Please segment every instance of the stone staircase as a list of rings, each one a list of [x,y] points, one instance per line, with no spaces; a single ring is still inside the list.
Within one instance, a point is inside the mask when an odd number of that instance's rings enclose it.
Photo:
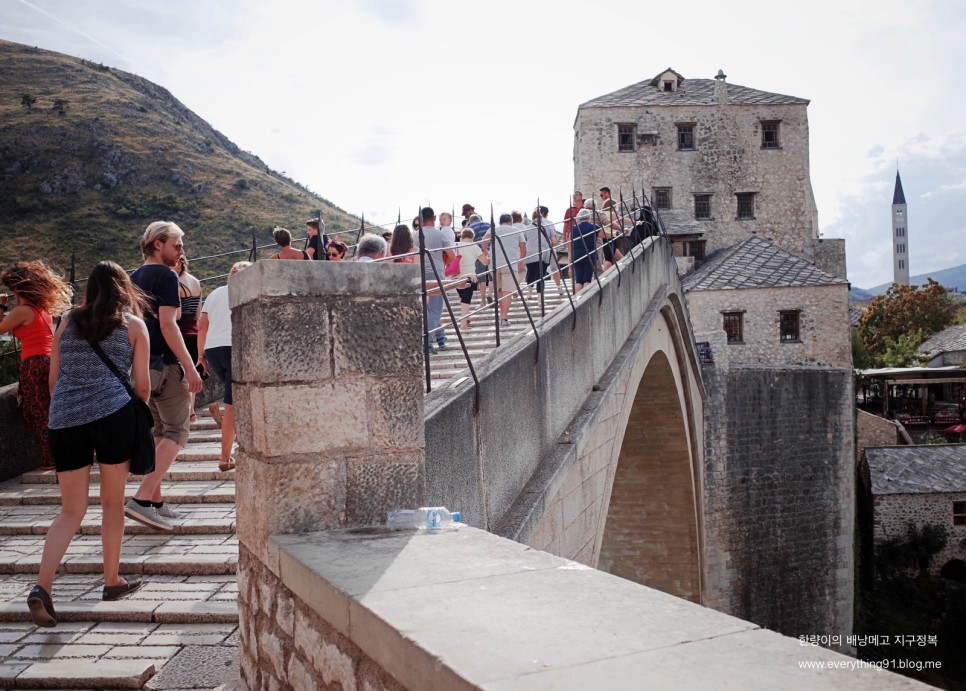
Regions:
[[[444,308],[443,323],[446,328],[448,343],[447,348],[430,357],[431,380],[433,388],[457,376],[469,376],[466,359],[448,314]],[[492,304],[489,309],[483,310],[471,318],[471,328],[462,332],[467,349],[474,366],[496,346],[496,329]],[[509,313],[510,327],[500,327],[500,344],[505,344],[517,335],[532,330],[519,294],[514,296]],[[569,304],[566,295],[559,293],[552,281],[547,281],[544,297],[544,312],[548,315],[560,306]],[[532,318],[536,324],[541,318],[540,299],[535,290],[530,294],[525,286],[524,291]],[[459,317],[459,299],[455,292],[450,292],[449,297],[454,314]],[[475,294],[471,312],[480,311],[481,304],[479,296]],[[566,290],[572,291],[571,280],[565,280]]]
[[[56,628],[37,628],[30,622],[25,599],[35,581],[47,529],[59,511],[60,502],[55,473],[34,471],[0,485],[0,689],[214,689],[232,685],[238,678],[238,630],[234,474],[217,471],[220,433],[211,417],[198,417],[188,443],[166,477],[162,489],[167,503],[180,513],[173,534],[161,533],[127,519],[121,557],[121,574],[139,574],[146,585],[121,601],[105,603],[100,600],[102,570],[97,465],[92,472],[90,508],[68,551],[52,592],[59,622]],[[125,494],[132,497],[137,485],[131,477]]]
[[[37,628],[30,621],[25,600],[36,578],[47,529],[59,511],[60,499],[54,472],[32,471],[0,485],[0,689],[147,689],[153,691],[233,688],[238,678],[237,541],[235,533],[235,475],[217,470],[221,432],[206,412],[193,424],[189,443],[164,479],[164,498],[180,515],[171,534],[161,533],[127,519],[122,547],[121,573],[141,575],[146,585],[123,600],[104,604],[100,599],[102,570],[97,465],[92,469],[89,510],[66,555],[52,593],[59,621],[56,628]],[[431,375],[434,387],[466,370],[466,361],[447,314],[443,312],[450,346],[431,357]],[[474,316],[472,328],[463,335],[475,364],[495,347],[495,327],[492,309]],[[502,343],[531,328],[518,295],[510,309],[511,326],[501,328]],[[546,314],[569,301],[548,281],[545,302]],[[540,319],[539,299],[535,292],[528,300],[534,320]],[[125,496],[132,497],[138,484],[130,477]],[[453,291],[450,302],[458,316],[459,300]]]

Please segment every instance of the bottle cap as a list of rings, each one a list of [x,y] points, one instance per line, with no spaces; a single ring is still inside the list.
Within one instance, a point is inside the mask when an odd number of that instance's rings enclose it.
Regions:
[[[461,512],[455,512],[452,514],[453,522],[456,523],[461,522]]]

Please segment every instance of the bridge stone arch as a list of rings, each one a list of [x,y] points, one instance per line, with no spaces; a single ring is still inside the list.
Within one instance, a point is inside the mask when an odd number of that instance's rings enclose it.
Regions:
[[[700,473],[694,465],[691,438],[694,432],[687,423],[689,413],[683,401],[681,374],[664,350],[657,350],[647,361],[635,386],[632,378],[622,414],[625,419],[622,436],[615,440],[616,457],[612,461],[612,481],[608,492],[597,567],[606,572],[694,601],[700,601],[701,579],[699,537]]]

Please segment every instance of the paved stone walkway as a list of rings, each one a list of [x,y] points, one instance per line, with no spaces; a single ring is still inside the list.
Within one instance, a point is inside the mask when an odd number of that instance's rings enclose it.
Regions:
[[[127,519],[120,566],[123,574],[141,574],[146,583],[139,591],[116,603],[101,602],[100,514],[96,467],[92,473],[91,506],[67,554],[53,593],[59,624],[53,629],[35,627],[30,621],[25,602],[37,574],[46,530],[59,511],[59,494],[54,473],[35,471],[0,485],[0,689],[138,689],[159,690],[232,688],[238,679],[237,540],[235,533],[234,474],[217,471],[219,431],[211,418],[201,416],[193,428],[190,441],[162,484],[167,503],[180,513],[173,534],[163,534]],[[137,483],[130,482],[126,494],[132,497]]]
[[[238,678],[237,541],[235,534],[235,474],[217,471],[220,432],[211,418],[205,416],[193,424],[190,442],[166,476],[163,488],[167,503],[180,513],[173,534],[160,533],[128,519],[120,558],[122,574],[142,574],[146,585],[126,599],[111,603],[101,602],[100,515],[96,465],[92,475],[89,510],[68,552],[52,593],[60,624],[51,630],[31,625],[25,602],[38,570],[45,534],[61,505],[54,472],[34,471],[0,485],[0,689],[144,689],[155,691],[234,688]],[[466,369],[466,361],[451,324],[448,328],[449,347],[431,358],[431,374],[435,387]],[[475,364],[496,346],[492,311],[476,316],[472,329],[463,335]],[[503,343],[531,327],[518,297],[510,311],[511,326],[500,329]],[[545,308],[548,313],[568,300],[548,283]],[[531,309],[535,322],[540,316],[539,302],[534,293]],[[137,486],[132,477],[126,496],[132,496]],[[452,293],[452,306],[458,315],[458,298]]]

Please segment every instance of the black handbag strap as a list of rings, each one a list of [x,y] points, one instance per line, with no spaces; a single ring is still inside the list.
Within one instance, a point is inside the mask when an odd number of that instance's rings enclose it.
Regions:
[[[95,344],[90,344],[94,351],[117,378],[124,387],[133,401],[136,397],[130,385],[122,375],[117,367],[101,348],[99,344],[93,343]]]

